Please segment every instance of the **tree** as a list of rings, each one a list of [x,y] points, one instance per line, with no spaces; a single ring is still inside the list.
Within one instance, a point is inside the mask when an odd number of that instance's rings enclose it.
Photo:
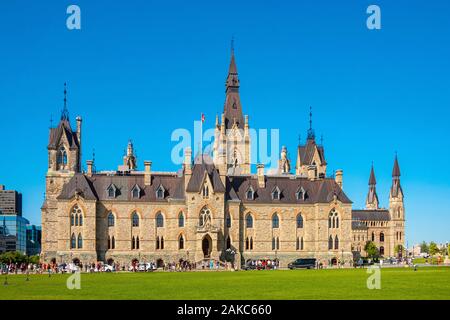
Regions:
[[[439,250],[436,244],[437,243],[431,242],[430,241],[429,250],[429,254],[433,256],[437,254],[438,252],[439,254]]]
[[[424,253],[429,253],[429,247],[425,241],[424,241],[420,244],[421,252]]]
[[[371,241],[367,241],[365,246],[364,249],[366,251],[367,255],[368,258],[377,259],[379,256],[379,251],[375,244]]]

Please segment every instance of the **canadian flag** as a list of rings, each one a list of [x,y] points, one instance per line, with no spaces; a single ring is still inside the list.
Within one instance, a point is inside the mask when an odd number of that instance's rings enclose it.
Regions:
[[[201,120],[203,124],[205,121],[205,116],[202,112],[201,115]]]

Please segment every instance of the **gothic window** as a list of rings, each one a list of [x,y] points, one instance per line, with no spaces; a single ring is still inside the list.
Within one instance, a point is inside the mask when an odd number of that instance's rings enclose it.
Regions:
[[[164,199],[165,189],[161,186],[163,185],[159,186],[156,192],[156,198],[159,199]]]
[[[279,239],[277,236],[276,241],[276,248],[278,251],[280,246],[279,245]]]
[[[132,226],[135,227],[139,227],[139,217],[137,213],[138,212],[134,212],[132,216]]]
[[[329,236],[328,245],[328,249],[331,250],[333,249],[333,239],[331,235]]]
[[[375,236],[374,232],[372,232],[371,237],[372,240],[370,241],[374,242],[375,240]]]
[[[382,231],[380,234],[380,242],[384,242],[384,234]]]
[[[301,236],[300,243],[300,250],[303,250],[304,248],[303,236],[302,238]]]
[[[75,215],[75,226],[78,226],[78,215]]]
[[[141,191],[140,188],[137,184],[133,187],[132,192],[132,198],[138,199],[139,197],[140,199],[140,195]]]
[[[110,249],[111,249],[111,239],[109,235],[108,238],[108,244],[107,248]]]
[[[209,208],[205,207],[203,207],[200,213],[199,220],[199,225],[200,227],[204,227],[210,224],[211,222],[212,217],[211,216],[211,212]]]
[[[178,241],[178,246],[180,250],[183,249],[184,249],[184,240],[183,235],[180,235]]]
[[[272,250],[275,250],[276,246],[276,241],[274,237],[272,239]]]
[[[76,247],[76,239],[75,234],[72,234],[71,239],[71,249],[75,249]]]
[[[81,233],[78,235],[78,247],[77,245],[78,249],[84,248],[83,247],[83,241]]]
[[[161,250],[164,249],[164,239],[165,238],[161,237],[160,244],[160,248]]]
[[[254,191],[252,187],[250,186],[246,193],[246,199],[249,200],[254,200]]]
[[[296,250],[299,250],[300,244],[298,236],[296,239]]]
[[[71,214],[71,226],[74,226],[74,214]]]
[[[61,147],[58,152],[57,157],[57,161],[58,169],[65,169],[67,165],[67,153],[64,147]]]
[[[273,191],[272,192],[272,200],[280,200],[280,191],[278,187],[275,187]]]
[[[160,239],[158,236],[156,239],[156,250],[159,250],[160,248]]]
[[[279,219],[277,214],[275,213],[272,218],[272,228],[279,228]]]
[[[231,249],[231,240],[229,236],[227,236],[226,243],[226,249]]]
[[[248,250],[249,250],[249,238],[247,237],[245,241],[245,249]]]
[[[384,251],[385,251],[383,246],[381,246],[379,250],[381,256],[384,256]]]
[[[339,249],[339,240],[337,234],[335,237],[334,248],[335,250]]]
[[[301,214],[298,214],[297,217],[297,222],[296,220],[297,228],[303,228],[303,218]]]
[[[226,226],[227,228],[231,228],[231,217],[229,213],[227,213],[226,218]]]
[[[297,200],[305,201],[303,200],[305,200],[307,195],[306,196],[306,192],[303,187],[301,187],[296,194],[297,198]]]
[[[111,249],[115,249],[115,238],[116,237],[112,236],[111,241]]]
[[[156,226],[157,228],[161,228],[164,227],[164,218],[160,211],[156,217]]]
[[[132,240],[132,244],[131,242],[132,246],[132,250],[136,249],[135,248],[135,238],[133,235]]]
[[[251,236],[250,241],[250,250],[253,250],[253,239]]]
[[[251,214],[248,213],[246,217],[246,227],[249,228],[253,228],[253,219],[251,215]]]
[[[180,212],[178,218],[178,226],[180,227],[184,227],[184,217],[183,212]]]
[[[336,224],[336,228],[339,228],[339,217],[335,217]]]
[[[139,249],[140,245],[139,237],[136,237],[136,249]]]
[[[337,212],[333,209],[329,214],[328,227],[331,228],[339,228],[339,217]]]
[[[79,226],[83,226],[83,217],[81,213],[79,216]]]
[[[115,226],[115,218],[112,212],[111,211],[108,215],[108,227],[112,227]]]

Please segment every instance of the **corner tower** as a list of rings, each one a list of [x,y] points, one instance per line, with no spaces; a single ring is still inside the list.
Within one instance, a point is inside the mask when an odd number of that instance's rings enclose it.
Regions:
[[[389,209],[391,217],[391,239],[394,239],[391,242],[391,252],[396,252],[396,247],[400,245],[405,249],[405,223],[404,200],[404,196],[402,188],[400,182],[400,167],[399,167],[397,155],[395,157],[393,169],[392,174],[392,183],[390,191],[389,204]]]
[[[379,209],[379,202],[378,197],[376,191],[376,181],[373,164],[372,165],[369,180],[369,191],[366,200],[366,209],[371,210],[375,210]]]

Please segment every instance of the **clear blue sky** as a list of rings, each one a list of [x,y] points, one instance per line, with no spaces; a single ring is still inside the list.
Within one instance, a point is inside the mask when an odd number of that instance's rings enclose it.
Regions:
[[[443,1],[106,1],[17,1],[0,1],[0,124],[1,132],[0,183],[23,192],[25,216],[35,223],[40,223],[40,212],[45,186],[49,118],[58,119],[62,105],[63,82],[68,81],[68,102],[71,119],[80,114],[84,118],[83,164],[95,147],[97,169],[103,170],[117,168],[129,138],[133,139],[142,169],[144,159],[152,160],[154,170],[178,170],[170,161],[172,129],[191,127],[203,111],[206,116],[206,128],[214,125],[215,115],[222,111],[224,99],[224,83],[229,62],[230,40],[234,34],[244,113],[250,115],[250,125],[255,128],[280,128],[282,144],[286,145],[294,162],[298,133],[305,137],[308,124],[308,107],[313,106],[315,132],[323,135],[330,172],[341,167],[344,171],[344,188],[357,209],[364,206],[370,167],[373,160],[378,183],[377,190],[383,206],[387,206],[394,152],[398,151],[406,204],[408,245],[422,240],[443,242],[450,239],[450,173],[448,166],[450,153],[449,124],[450,89],[449,1]],[[382,30],[372,32],[366,28],[366,7],[374,3],[380,5],[382,12]],[[66,7],[74,3],[81,7],[82,30],[70,32],[66,27]]]

